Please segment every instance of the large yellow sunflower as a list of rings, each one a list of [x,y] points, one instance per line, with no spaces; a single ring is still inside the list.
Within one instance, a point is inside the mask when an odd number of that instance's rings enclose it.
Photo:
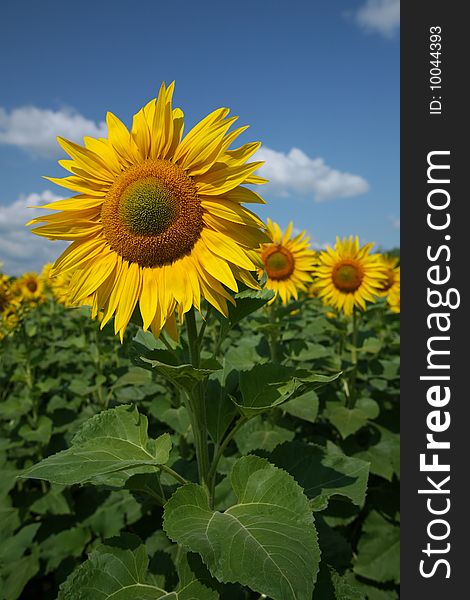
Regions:
[[[316,288],[325,305],[331,306],[339,310],[343,310],[346,315],[351,315],[355,306],[364,310],[366,306],[366,301],[373,302],[387,277],[385,267],[378,254],[369,254],[373,242],[360,247],[358,237],[347,239],[337,239],[334,249],[329,247],[319,255],[319,264],[314,270]]]
[[[228,118],[229,109],[221,108],[208,115],[182,138],[184,118],[182,110],[172,107],[173,83],[168,87],[162,84],[158,98],[151,101],[135,115],[130,132],[118,118],[111,113],[107,115],[108,139],[84,138],[84,148],[58,137],[59,142],[72,158],[59,163],[73,174],[62,179],[49,178],[54,182],[79,193],[71,198],[44,206],[59,212],[34,219],[31,223],[48,222],[34,229],[35,233],[49,238],[74,241],[54,264],[53,274],[73,271],[70,287],[70,300],[77,305],[91,298],[94,317],[103,309],[102,327],[115,315],[114,330],[122,335],[138,303],[144,329],[150,328],[157,336],[163,326],[174,327],[175,309],[181,317],[193,306],[200,310],[201,296],[227,316],[227,301],[234,302],[227,289],[237,291],[237,279],[254,288],[258,285],[250,273],[258,268],[250,251],[266,240],[261,219],[240,204],[265,202],[255,192],[240,185],[264,183],[263,179],[253,174],[263,162],[246,162],[261,145],[255,141],[229,151],[229,146],[247,127],[243,127],[227,132],[237,117]]]
[[[275,295],[271,302],[279,295],[284,305],[292,298],[298,299],[298,291],[306,291],[308,285],[312,280],[311,273],[316,257],[316,253],[310,249],[309,238],[302,232],[291,239],[293,225],[291,221],[283,235],[278,224],[268,219],[268,233],[271,239],[269,243],[262,244],[259,251],[264,267],[257,272],[260,278],[265,272],[267,276],[265,287],[274,291]]]

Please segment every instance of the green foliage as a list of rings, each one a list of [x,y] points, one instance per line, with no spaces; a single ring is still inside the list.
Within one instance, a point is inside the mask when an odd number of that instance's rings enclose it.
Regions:
[[[241,291],[227,321],[203,306],[205,322],[197,367],[193,366],[184,326],[179,343],[129,326],[122,345],[108,324],[101,333],[86,311],[45,304],[32,311],[15,334],[0,343],[0,597],[10,600],[33,597],[49,600],[164,598],[181,600],[258,600],[262,593],[272,600],[396,600],[399,581],[399,317],[388,312],[381,301],[359,317],[358,365],[352,361],[351,322],[343,317],[328,318],[319,301],[309,298],[286,307],[268,304],[270,292]],[[204,418],[209,436],[210,485],[200,484],[189,406],[197,393],[205,399],[199,417]],[[196,323],[199,331],[204,323],[198,315]]]
[[[155,440],[149,440],[147,432],[147,419],[138,413],[137,409],[131,406],[121,406],[100,413],[84,423],[72,439],[70,448],[49,457],[27,469],[21,476],[27,478],[43,479],[55,483],[66,485],[89,482],[96,483],[104,483],[117,480],[116,475],[109,479],[108,475],[118,473],[126,478],[147,466],[155,469],[168,461],[171,447],[170,435],[166,433]]]
[[[399,529],[398,525],[388,521],[376,511],[372,511],[365,520],[363,528],[364,534],[358,545],[358,553],[353,570],[359,575],[380,583],[391,581],[399,584],[399,562],[400,558],[399,551]]]
[[[292,477],[263,459],[251,455],[240,459],[235,463],[231,476],[231,484],[238,502],[222,513],[210,509],[208,495],[202,487],[192,484],[179,488],[166,505],[164,527],[169,537],[192,551],[200,554],[214,577],[223,582],[239,582],[258,592],[268,595],[275,600],[307,600],[311,598],[320,558],[311,511],[302,490]]]

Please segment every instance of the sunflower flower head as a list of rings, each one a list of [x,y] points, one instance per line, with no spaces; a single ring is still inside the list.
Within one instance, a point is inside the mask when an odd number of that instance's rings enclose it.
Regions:
[[[261,245],[259,252],[264,267],[257,272],[260,279],[266,273],[266,282],[265,287],[275,292],[272,302],[279,296],[283,304],[287,304],[292,298],[297,299],[299,291],[306,291],[312,280],[311,274],[316,258],[316,253],[310,249],[309,239],[304,231],[292,238],[293,223],[291,221],[283,234],[278,224],[268,219],[268,233],[270,237],[270,242]]]
[[[387,278],[385,265],[378,254],[370,254],[373,242],[360,247],[358,237],[351,237],[341,240],[337,238],[334,248],[328,247],[319,256],[319,264],[314,270],[316,288],[325,305],[341,310],[348,316],[352,315],[354,307],[365,310],[367,301],[374,302],[379,290]]]
[[[32,305],[36,305],[45,301],[44,286],[44,282],[41,276],[33,272],[28,272],[16,279],[13,285],[13,290],[21,303]]]
[[[400,313],[400,285],[398,285],[391,291],[387,297],[387,301],[391,312],[398,313]]]
[[[41,275],[54,300],[59,303],[67,307],[73,306],[72,305],[69,300],[69,287],[72,273],[69,271],[54,275],[53,268],[53,264],[49,263],[44,266]]]
[[[6,337],[16,326],[19,322],[18,311],[20,304],[18,297],[13,287],[12,280],[1,272],[0,275],[0,341]]]
[[[385,268],[387,279],[383,281],[378,293],[379,297],[387,297],[391,294],[394,294],[397,290],[399,293],[400,283],[400,265],[398,267],[399,259],[396,257],[385,255],[381,255],[381,259]]]
[[[66,178],[50,180],[77,193],[74,197],[44,206],[57,212],[34,219],[30,223],[39,224],[34,233],[53,239],[71,240],[71,244],[55,263],[52,275],[71,273],[69,300],[76,305],[91,301],[93,317],[102,312],[102,328],[113,316],[115,332],[122,337],[135,308],[139,308],[144,329],[150,328],[156,336],[163,327],[175,331],[175,311],[180,319],[193,306],[199,310],[202,297],[223,314],[228,315],[227,302],[234,302],[230,291],[238,292],[238,281],[254,288],[259,286],[250,272],[258,267],[255,250],[266,238],[262,221],[242,204],[264,202],[257,193],[241,185],[265,183],[264,179],[253,174],[263,162],[247,162],[260,146],[258,142],[245,144],[235,149],[229,147],[247,127],[230,130],[237,117],[228,117],[229,109],[221,108],[209,114],[183,137],[184,114],[172,105],[174,83],[167,87],[162,83],[158,98],[151,101],[135,115],[130,132],[114,114],[107,114],[108,139],[84,138],[84,147],[60,138],[59,143],[71,158],[59,162],[72,174]]]

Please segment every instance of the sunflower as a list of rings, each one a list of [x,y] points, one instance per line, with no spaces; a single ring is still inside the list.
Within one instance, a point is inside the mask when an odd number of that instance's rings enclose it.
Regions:
[[[325,305],[331,306],[339,310],[343,310],[346,315],[351,315],[355,306],[361,309],[366,309],[366,301],[374,302],[375,297],[387,278],[385,267],[379,255],[369,254],[373,242],[360,247],[358,237],[340,240],[338,237],[334,249],[329,247],[319,255],[319,264],[314,270],[316,288]]]
[[[387,300],[390,310],[395,313],[400,313],[400,285],[398,284],[399,285],[394,288],[394,290],[390,292],[387,298]]]
[[[49,263],[44,266],[41,274],[55,301],[67,307],[71,306],[69,299],[69,288],[71,276],[71,271],[53,276],[53,267],[52,263]]]
[[[398,264],[400,260],[396,257],[385,255],[380,255],[382,261],[386,271],[387,279],[382,282],[378,295],[381,297],[386,297],[390,294],[393,294],[397,290],[399,290],[400,284],[400,268]]]
[[[0,341],[6,337],[16,326],[19,322],[19,318],[17,312],[19,305],[19,300],[15,294],[11,283],[11,279],[0,272]]]
[[[271,241],[261,245],[259,251],[264,267],[258,271],[259,279],[266,273],[267,278],[265,288],[275,291],[275,295],[271,302],[279,295],[283,304],[287,304],[291,298],[298,299],[298,291],[306,291],[312,280],[310,272],[313,268],[316,256],[315,252],[310,249],[309,238],[302,232],[291,239],[293,225],[291,221],[283,234],[278,224],[268,219],[268,232]]]
[[[31,223],[48,223],[35,228],[34,233],[53,239],[69,240],[73,242],[57,260],[52,271],[55,275],[71,271],[70,300],[75,304],[82,304],[90,297],[94,317],[103,309],[102,327],[114,316],[114,329],[122,337],[135,308],[139,306],[143,327],[158,335],[163,326],[175,327],[175,309],[180,318],[193,307],[200,310],[201,296],[223,314],[228,315],[227,302],[234,302],[229,290],[238,291],[237,280],[251,287],[259,287],[251,274],[257,267],[250,252],[266,239],[262,221],[241,203],[264,203],[260,196],[240,184],[258,184],[267,181],[253,174],[263,162],[247,162],[260,146],[257,141],[229,151],[229,146],[247,127],[227,132],[237,117],[228,118],[229,109],[221,108],[209,114],[182,138],[184,118],[182,110],[172,107],[174,83],[167,87],[162,83],[158,98],[151,101],[136,114],[130,131],[110,112],[107,116],[108,138],[84,138],[84,148],[58,137],[59,143],[72,159],[59,162],[73,175],[51,181],[79,193],[71,198],[46,205],[57,213],[36,218]]]
[[[0,314],[6,312],[14,300],[14,296],[13,296],[10,282],[8,277],[0,272]]]
[[[37,273],[29,272],[30,273],[25,273],[14,282],[13,287],[14,292],[16,293],[22,302],[31,303],[39,303],[45,301],[44,290],[44,281]]]

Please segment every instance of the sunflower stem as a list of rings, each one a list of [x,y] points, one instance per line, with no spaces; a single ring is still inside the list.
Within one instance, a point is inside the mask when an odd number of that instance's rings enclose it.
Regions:
[[[204,387],[202,383],[198,383],[193,389],[191,393],[190,403],[190,417],[194,440],[200,483],[210,489],[208,477],[209,465],[208,437],[207,430]],[[198,334],[194,307],[191,308],[186,315],[186,323],[190,361],[191,365],[195,368],[199,368],[200,364],[200,347],[202,339]]]
[[[275,306],[275,301],[269,306],[270,316],[270,329],[268,339],[271,361],[274,363],[279,363],[279,346],[278,342],[279,332],[279,327],[277,323],[277,318]]]
[[[160,465],[159,466],[160,470],[165,472],[171,476],[180,483],[184,485],[185,484],[190,483],[178,473],[171,468],[166,465],[162,464]],[[162,491],[163,493],[163,488]]]
[[[353,310],[352,321],[352,336],[351,355],[352,369],[349,390],[350,391],[349,398],[349,408],[353,409],[355,406],[357,398],[357,391],[356,387],[357,381],[357,374],[358,354],[357,350],[358,336],[358,319],[357,310],[355,306]]]
[[[191,365],[195,368],[199,367],[199,342],[196,322],[195,315],[194,307],[191,307],[190,311],[186,315],[186,323],[187,329],[188,341],[190,360]]]
[[[249,420],[245,417],[241,416],[219,446],[214,456],[211,467],[209,473],[209,481],[215,478],[216,471],[219,461],[228,445],[240,428]]]

